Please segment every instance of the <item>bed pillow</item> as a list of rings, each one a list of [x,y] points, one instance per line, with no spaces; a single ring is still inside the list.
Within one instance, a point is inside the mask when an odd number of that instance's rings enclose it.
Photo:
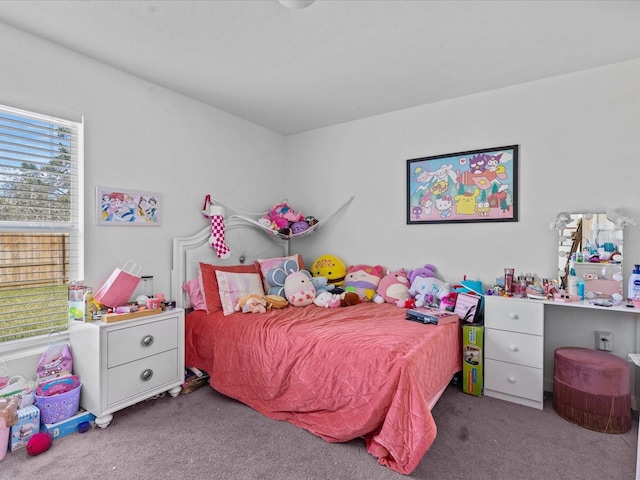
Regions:
[[[182,285],[182,289],[186,292],[190,300],[191,306],[196,310],[206,310],[206,306],[202,292],[199,277],[194,277],[194,278],[186,282]]]
[[[222,310],[222,306],[219,291],[218,281],[216,275],[216,271],[221,271],[237,273],[252,273],[259,274],[259,271],[255,264],[226,266],[218,266],[200,262],[200,272],[199,276],[200,286],[205,305],[205,310],[210,314]]]
[[[305,269],[302,256],[299,254],[283,257],[277,257],[266,259],[259,259],[254,262],[261,275],[263,284],[264,291],[268,292],[270,287],[267,281],[267,273],[273,268],[282,266],[286,260],[292,259],[296,261],[300,270]]]
[[[219,288],[219,294],[224,316],[234,313],[236,306],[240,298],[250,294],[254,294],[264,296],[264,291],[261,278],[258,273],[234,273],[217,270],[216,272]]]

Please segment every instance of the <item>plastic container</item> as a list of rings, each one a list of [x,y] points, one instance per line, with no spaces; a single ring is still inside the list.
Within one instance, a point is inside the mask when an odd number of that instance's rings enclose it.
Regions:
[[[628,285],[628,298],[632,300],[636,298],[640,298],[640,265],[636,264],[634,269],[632,273],[629,278]]]
[[[583,279],[582,278],[578,278],[577,283],[577,295],[581,298],[579,299],[584,299],[585,297],[585,284]]]
[[[71,375],[73,376],[63,377],[40,384],[36,391],[36,406],[40,409],[41,423],[56,423],[71,417],[78,412],[81,387],[82,385],[77,375]]]

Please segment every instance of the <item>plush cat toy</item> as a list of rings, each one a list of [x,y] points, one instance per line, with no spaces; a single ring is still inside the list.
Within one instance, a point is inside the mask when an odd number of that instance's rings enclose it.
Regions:
[[[348,268],[344,283],[344,291],[357,293],[361,301],[372,301],[382,277],[383,277],[383,267],[379,265],[374,266],[368,265],[354,265]]]
[[[427,305],[433,305],[438,301],[440,301],[450,293],[450,289],[449,284],[436,278],[418,276],[414,278],[408,293],[415,299],[415,307],[421,307]]]
[[[373,301],[378,304],[387,303],[397,304],[400,301],[408,300],[412,296],[408,293],[410,285],[405,268],[394,271],[390,271],[381,279],[377,289],[376,295],[373,297]]]

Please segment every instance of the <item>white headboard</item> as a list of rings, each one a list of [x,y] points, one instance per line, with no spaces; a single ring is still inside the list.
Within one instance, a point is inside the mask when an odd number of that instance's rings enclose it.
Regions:
[[[223,260],[218,258],[214,249],[209,245],[210,231],[210,225],[192,235],[185,237],[178,237],[173,239],[173,256],[171,276],[171,298],[176,300],[176,306],[180,308],[191,308],[190,302],[188,297],[182,289],[183,283],[199,275],[199,261],[215,265],[227,265],[250,264],[257,259],[277,257],[288,255],[288,241],[267,233],[239,218],[230,216],[225,219],[226,226],[225,241],[231,251],[230,256]]]

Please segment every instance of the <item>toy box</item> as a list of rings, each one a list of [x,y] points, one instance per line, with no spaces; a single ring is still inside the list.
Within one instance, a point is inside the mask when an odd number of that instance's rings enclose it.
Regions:
[[[78,431],[78,427],[84,422],[92,423],[96,417],[88,411],[81,410],[75,415],[56,423],[42,424],[43,431],[51,434],[54,439],[63,437],[67,435]]]
[[[32,436],[40,431],[40,411],[36,406],[32,405],[17,410],[18,422],[11,427],[9,442],[9,450],[13,452],[21,448],[25,447],[28,441]]]
[[[463,336],[462,346],[463,352],[463,376],[462,380],[463,386],[463,392],[481,397],[483,393],[483,345],[484,327],[478,325],[470,324],[462,326]]]

